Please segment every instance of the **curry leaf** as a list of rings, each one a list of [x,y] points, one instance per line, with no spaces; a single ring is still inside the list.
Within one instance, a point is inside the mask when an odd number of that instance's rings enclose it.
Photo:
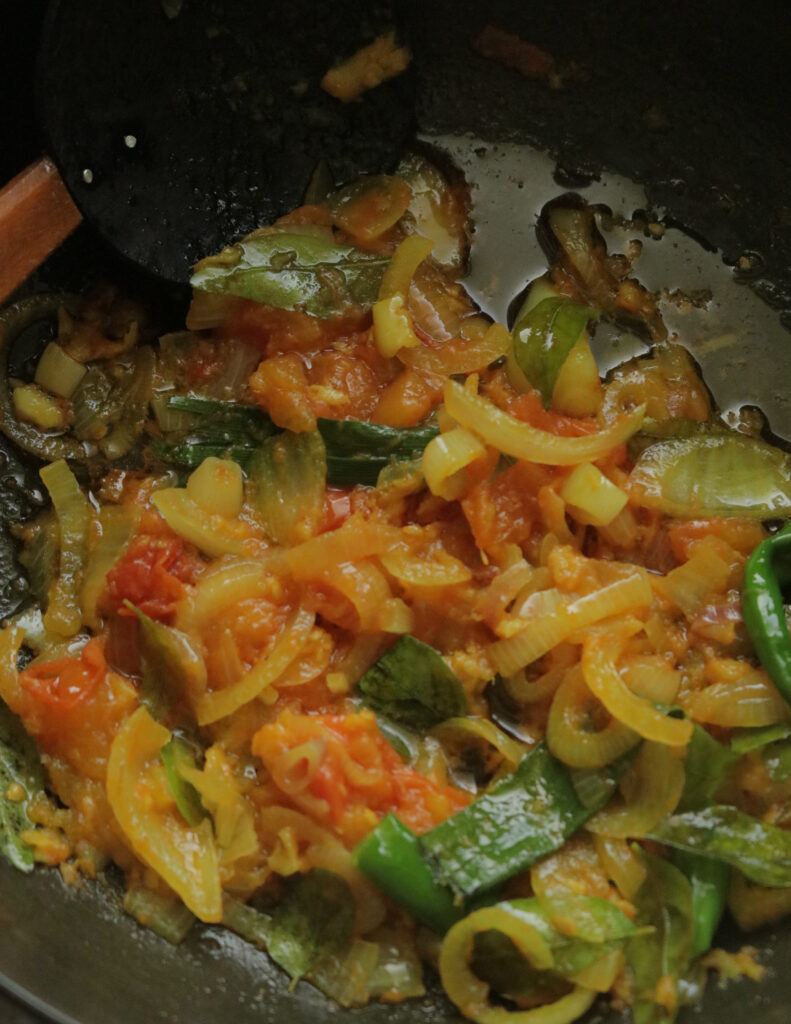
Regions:
[[[131,883],[124,896],[123,903],[124,910],[144,926],[174,945],[178,945],[186,938],[196,919],[190,910],[174,895],[152,891],[139,883]]]
[[[667,845],[728,863],[740,870],[745,876],[760,885],[775,887],[791,886],[791,833],[771,824],[759,820],[731,806],[716,805],[706,808],[674,814],[666,818],[653,829],[649,837]]]
[[[338,953],[348,946],[352,936],[354,920],[354,898],[347,882],[338,875],[320,868],[315,868],[291,882],[284,898],[274,910],[269,931],[268,949],[272,958],[296,980],[307,975],[325,957]]]
[[[396,428],[354,420],[339,420],[320,418],[317,425],[327,447],[328,482],[338,485],[362,484],[375,485],[381,471],[395,462],[410,460],[420,456],[430,440],[439,433],[439,429],[433,421],[414,428]]]
[[[197,769],[195,751],[191,744],[181,737],[173,736],[160,750],[160,757],[164,765],[168,784],[176,803],[178,809],[189,825],[196,826],[207,816],[207,812],[203,806],[200,795],[194,785],[182,776],[183,769]]]
[[[791,744],[787,741],[778,741],[765,747],[762,754],[764,765],[769,776],[775,782],[785,782],[791,774]]]
[[[185,634],[152,619],[127,600],[123,604],[137,617],[139,624],[139,644],[142,673],[140,696],[153,717],[160,721],[171,722],[179,719],[185,699],[190,692],[200,692],[205,686],[205,665],[201,656]]]
[[[759,749],[768,747],[768,746],[791,736],[791,725],[784,722],[761,727],[735,730],[731,738],[730,748],[740,755]]]
[[[544,299],[526,313],[516,324],[513,330],[513,355],[522,372],[541,395],[545,407],[549,407],[560,370],[571,351],[579,340],[589,321],[598,315],[597,311],[571,299],[560,297],[550,297]]]
[[[687,751],[685,765],[685,786],[678,807],[679,811],[688,811],[710,803],[714,798],[716,792],[741,755],[734,750],[719,743],[701,727],[696,724]]]
[[[358,687],[365,703],[375,711],[411,728],[425,730],[449,718],[466,714],[467,704],[461,683],[436,650],[411,636],[405,634],[359,679]]]
[[[27,735],[15,715],[0,700],[0,850],[14,866],[25,872],[32,871],[34,864],[32,849],[21,839],[21,833],[34,827],[27,812],[31,799],[44,790],[44,777],[39,756],[34,743]]]
[[[301,234],[287,230],[272,232],[248,239],[199,264],[191,280],[193,288],[213,292],[223,292],[279,308],[304,311],[321,319],[340,315],[356,307],[369,308],[376,299],[389,258],[337,244],[325,233]]]
[[[247,941],[255,945],[265,951],[269,942],[272,926],[272,920],[270,915],[238,901],[226,895],[223,901],[223,914],[222,921],[223,925]]]
[[[652,931],[636,935],[627,942],[626,950],[628,967],[632,976],[634,998],[632,1010],[635,1024],[670,1024],[676,1015],[654,1000],[658,982],[666,977],[677,982],[687,971],[692,954],[693,932],[693,904],[691,887],[685,876],[677,867],[662,859],[642,852],[643,861],[647,869],[647,876],[636,896],[637,915],[636,924],[650,927]]]
[[[670,438],[653,443],[640,454],[630,475],[629,486],[631,498],[638,504],[658,509],[677,518],[719,516],[745,516],[759,520],[791,515],[791,458],[787,453],[756,438],[734,433],[706,431],[687,438]]]

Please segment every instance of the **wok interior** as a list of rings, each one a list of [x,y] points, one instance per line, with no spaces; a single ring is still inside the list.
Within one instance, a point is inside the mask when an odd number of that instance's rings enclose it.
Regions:
[[[716,11],[691,13],[679,5],[614,3],[595,7],[577,1],[554,10],[496,0],[486,5],[455,5],[443,0],[410,13],[418,76],[418,122],[426,133],[470,134],[483,142],[533,143],[553,154],[566,175],[575,172],[594,179],[603,167],[645,183],[647,199],[734,262],[743,251],[760,253],[764,272],[754,286],[781,306],[786,305],[791,275],[791,230],[782,202],[787,183],[788,126],[781,116],[783,55],[789,36],[788,18],[769,25],[734,3],[722,3]],[[232,936],[209,930],[175,951],[121,916],[117,898],[97,887],[78,892],[67,891],[57,875],[42,872],[25,879],[0,862],[0,969],[12,991],[62,1020],[93,1022],[167,1019],[210,1023],[229,1015],[240,1024],[281,1020],[320,1022],[338,1013],[306,985],[290,996],[268,960]],[[486,21],[501,24],[588,68],[585,84],[557,94],[470,55],[468,39]],[[707,991],[701,1018],[785,1020],[788,990],[784,973],[776,971],[758,987],[745,982]],[[40,273],[39,283],[72,285],[75,274],[102,263],[105,252],[84,231]],[[373,1006],[354,1013],[361,1020],[438,1022],[456,1018],[438,997],[421,1005]],[[791,952],[791,930],[757,935],[757,945],[774,950],[767,963],[781,963]],[[771,396],[779,389],[775,372],[746,352],[744,369]],[[17,170],[30,156],[30,132],[18,136]],[[658,109],[666,115],[661,121],[648,113]]]

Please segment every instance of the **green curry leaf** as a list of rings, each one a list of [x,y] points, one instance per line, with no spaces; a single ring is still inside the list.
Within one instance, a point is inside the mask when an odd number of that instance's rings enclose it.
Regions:
[[[461,683],[436,650],[411,636],[404,635],[363,675],[358,684],[364,702],[376,712],[390,718],[395,722],[419,730],[426,730],[449,718],[467,714],[467,703]]]
[[[39,756],[34,743],[27,735],[15,715],[0,700],[0,850],[15,867],[25,872],[32,871],[34,864],[32,849],[21,839],[21,833],[34,827],[27,812],[31,799],[44,790],[44,777]]]
[[[687,749],[685,764],[685,786],[678,808],[681,812],[691,810],[709,803],[713,800],[717,791],[741,755],[732,748],[722,745],[700,726],[696,725]]]
[[[670,1024],[675,1015],[655,1001],[656,986],[665,976],[676,981],[685,975],[691,961],[693,937],[693,904],[691,887],[685,875],[671,863],[643,852],[641,856],[647,869],[647,876],[636,896],[637,915],[636,924],[653,929],[630,938],[626,945],[627,963],[632,977],[634,997],[632,1010],[635,1024]]]
[[[285,230],[275,231],[242,241],[215,257],[202,261],[191,280],[193,288],[213,292],[222,292],[287,310],[302,310],[321,319],[340,315],[356,307],[369,308],[376,300],[380,283],[390,258],[337,244],[323,233],[305,234]]]
[[[180,736],[173,736],[160,750],[160,757],[164,766],[169,787],[172,793],[178,809],[189,825],[196,826],[207,816],[207,812],[203,806],[200,795],[194,785],[183,776],[183,769],[194,769],[198,768],[194,746]]]
[[[348,946],[353,932],[355,902],[348,883],[338,875],[320,868],[315,868],[291,882],[284,898],[273,911],[269,933],[268,949],[272,958],[296,980],[307,975],[326,957],[340,952]]]
[[[150,618],[127,599],[123,605],[136,616],[139,624],[138,643],[140,652],[142,676],[140,691],[141,700],[155,719],[171,724],[184,718],[185,699],[190,692],[199,692],[205,684],[206,671],[202,656],[184,633]]]
[[[520,369],[541,395],[545,407],[549,407],[560,370],[571,351],[579,340],[589,321],[599,315],[597,311],[571,299],[560,297],[550,297],[542,300],[518,320],[513,330],[513,355]]]
[[[760,885],[775,887],[791,886],[791,833],[774,825],[759,820],[731,806],[715,805],[696,810],[670,815],[653,829],[649,837],[667,845],[728,863],[739,870],[748,878]]]

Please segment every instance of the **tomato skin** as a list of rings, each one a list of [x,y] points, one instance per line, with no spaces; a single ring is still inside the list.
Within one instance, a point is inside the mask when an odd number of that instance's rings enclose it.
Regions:
[[[53,708],[69,710],[88,699],[108,670],[101,642],[95,638],[88,642],[82,650],[79,658],[65,657],[57,660],[29,666],[19,676],[20,685],[36,700]]]
[[[186,592],[186,584],[193,580],[199,565],[197,557],[187,554],[183,541],[178,536],[137,536],[108,574],[106,588],[101,601],[102,612],[107,613],[131,614],[123,606],[123,601],[128,600],[147,615],[156,620],[170,625],[174,617],[176,605]]]
[[[341,488],[327,487],[325,495],[323,514],[318,533],[322,533],[339,528],[352,514],[352,497],[349,491]]]

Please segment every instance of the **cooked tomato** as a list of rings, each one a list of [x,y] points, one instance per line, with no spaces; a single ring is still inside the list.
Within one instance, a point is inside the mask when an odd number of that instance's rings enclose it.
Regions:
[[[69,709],[86,700],[106,673],[107,667],[101,643],[96,638],[86,644],[78,658],[68,657],[29,666],[19,676],[20,685],[37,700],[55,708]]]
[[[340,715],[298,715],[286,709],[275,722],[260,728],[253,741],[253,750],[263,761],[275,781],[299,808],[332,829],[350,845],[360,840],[386,814],[393,813],[417,833],[424,832],[468,804],[470,797],[465,793],[444,783],[432,774],[422,774],[404,762],[380,732],[374,715],[369,711]]]
[[[511,400],[506,411],[517,418],[539,429],[562,436],[571,437],[584,435],[598,431],[600,427],[594,418],[578,418],[565,415],[544,408],[541,398],[537,391],[530,391]]]
[[[193,580],[200,565],[198,558],[186,551],[184,543],[179,537],[142,535],[135,538],[124,554],[107,575],[107,584],[101,603],[102,611],[106,614],[121,610],[124,615],[123,603],[126,599],[152,618],[167,623],[172,621],[176,605],[186,592],[186,584]]]

